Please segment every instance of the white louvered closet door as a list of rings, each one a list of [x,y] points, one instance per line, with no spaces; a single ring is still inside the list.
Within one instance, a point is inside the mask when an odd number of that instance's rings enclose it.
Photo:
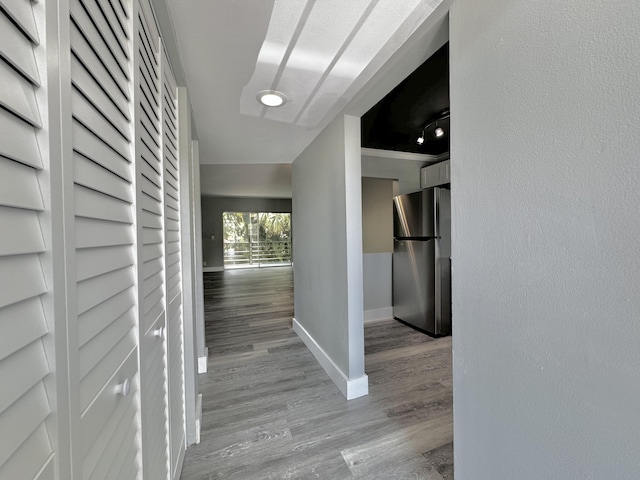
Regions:
[[[70,0],[71,20],[71,95],[76,259],[76,280],[80,423],[80,438],[75,439],[73,449],[81,460],[81,479],[138,479],[139,433],[137,391],[138,353],[136,329],[134,194],[134,172],[132,154],[132,22],[132,4],[126,0]],[[70,330],[76,324],[69,318]]]
[[[137,72],[138,76],[136,94],[136,133],[137,209],[139,274],[139,318],[141,398],[142,410],[142,453],[144,479],[167,479],[169,466],[167,423],[167,383],[165,309],[164,209],[163,186],[164,170],[162,156],[162,94],[160,48],[160,34],[148,1],[141,0],[138,15]]]
[[[169,397],[168,421],[170,454],[170,478],[174,480],[179,478],[186,445],[186,438],[184,422],[184,395],[183,332],[180,231],[180,201],[178,149],[177,84],[170,69],[166,54],[163,50],[162,87],[162,111],[165,217],[166,302],[168,380],[167,388]]]
[[[37,136],[41,120],[35,92],[40,86],[40,78],[34,53],[39,41],[31,0],[0,0],[0,127],[0,479],[54,479],[54,456],[46,424],[51,411],[44,382],[50,371],[42,339],[50,331],[41,298],[47,290],[40,254],[46,250],[39,213],[45,208],[37,174],[43,167]]]

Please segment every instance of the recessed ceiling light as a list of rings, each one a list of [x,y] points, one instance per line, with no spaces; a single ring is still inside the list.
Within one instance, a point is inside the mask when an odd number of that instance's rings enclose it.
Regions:
[[[281,92],[273,90],[265,90],[258,93],[257,98],[258,102],[268,107],[278,107],[283,105],[287,102],[287,97]]]

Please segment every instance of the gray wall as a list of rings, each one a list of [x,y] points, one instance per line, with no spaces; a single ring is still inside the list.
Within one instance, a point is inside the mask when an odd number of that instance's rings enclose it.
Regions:
[[[378,157],[362,155],[362,173],[363,177],[394,179],[398,181],[398,190],[397,194],[403,194],[415,192],[420,190],[420,169],[424,166],[429,164],[429,162],[403,159]]]
[[[392,317],[392,253],[372,253],[363,255],[363,297],[365,316],[365,321]]]
[[[638,248],[640,235],[640,7],[637,0],[569,0],[558,2],[456,0],[450,18],[453,239],[453,313],[455,466],[457,480],[519,479],[640,479],[640,257]]]
[[[360,118],[339,115],[294,162],[292,170],[295,309],[295,317],[329,358],[348,379],[364,376],[364,358],[362,280],[362,236],[360,146]]]
[[[362,221],[363,253],[389,253],[393,251],[393,180],[376,178],[370,178],[366,177],[362,179]]]
[[[370,320],[391,317],[392,297],[391,278],[392,274],[391,265],[393,246],[393,180],[387,179],[363,177],[362,182],[363,261],[363,296],[365,315],[365,321]]]
[[[204,268],[222,268],[224,264],[223,253],[223,230],[222,215],[223,211],[257,212],[291,213],[291,199],[236,198],[228,197],[202,196],[202,224],[203,240],[202,244]]]

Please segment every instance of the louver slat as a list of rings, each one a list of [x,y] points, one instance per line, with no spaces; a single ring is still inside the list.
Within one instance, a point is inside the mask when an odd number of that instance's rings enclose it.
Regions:
[[[131,183],[132,179],[132,175],[130,165],[130,161],[125,157],[120,156],[98,137],[77,122],[73,122],[72,126],[74,142],[74,150],[116,175]]]
[[[102,36],[99,30],[97,29],[79,0],[71,0],[70,4],[72,17],[74,21],[91,47],[97,54],[104,66],[115,81],[120,91],[126,96],[128,96],[128,79],[115,57],[108,43]]]
[[[167,351],[168,379],[167,386],[169,398],[169,429],[170,443],[169,447],[170,465],[170,476],[171,480],[179,478],[180,459],[185,447],[185,434],[183,421],[184,409],[182,390],[184,385],[183,368],[183,326],[182,311],[180,246],[179,237],[179,176],[176,145],[177,133],[177,107],[176,82],[169,68],[164,68],[162,84],[163,140],[164,199],[165,213],[165,239],[166,297]]]
[[[26,480],[53,478],[54,455],[45,422],[51,411],[49,400],[44,384],[50,370],[42,339],[48,334],[48,325],[40,296],[47,292],[40,254],[46,251],[39,212],[45,209],[38,176],[43,164],[36,134],[40,124],[40,113],[35,91],[40,83],[34,46],[38,41],[38,34],[30,0],[0,0],[0,106],[0,171],[0,294],[0,433],[0,478],[18,478]]]
[[[137,368],[136,350],[134,349],[126,355],[125,360],[115,368],[112,375],[108,380],[104,387],[83,414],[81,421],[81,437],[83,440],[82,444],[86,452],[91,445],[95,442],[100,432],[111,419],[110,417],[114,414],[120,402],[125,402],[129,403],[137,388],[135,381],[131,381],[131,390],[127,396],[119,395],[114,395],[118,385],[122,383],[125,379],[133,379]]]
[[[77,218],[75,223],[76,227],[76,248],[87,248],[104,246],[125,245],[131,245],[133,242],[133,233],[130,225],[85,218]]]
[[[75,152],[74,156],[75,170],[74,168],[75,179],[75,183],[100,192],[129,203],[133,201],[130,183],[113,172],[85,157]]]
[[[93,249],[83,249],[77,252],[77,260],[76,265],[78,282],[84,280],[111,272],[133,264],[133,255],[130,246],[113,246],[111,247],[100,247]]]
[[[127,158],[129,154],[129,144],[126,138],[121,135],[116,128],[103,117],[80,92],[74,89],[72,92],[72,106],[74,118],[78,119],[84,126],[124,158]]]
[[[35,297],[12,305],[4,308],[0,309],[0,360],[1,360],[19,351],[44,336],[48,330],[39,298]],[[0,368],[3,368],[1,362]]]
[[[45,245],[39,225],[37,212],[20,208],[12,208],[0,207],[0,224],[2,227],[2,234],[0,238],[0,256],[17,255],[45,251]]]
[[[39,85],[40,82],[34,54],[31,42],[6,16],[0,14],[0,46],[1,44],[0,54],[7,62],[27,78],[32,84]]]
[[[119,457],[123,457],[124,461],[120,464],[113,464],[108,471],[106,478],[113,478],[118,479],[135,477],[136,473],[132,468],[136,461],[136,453],[134,448],[131,448],[135,445],[136,441],[135,431],[132,430],[127,433],[126,439],[119,448],[117,455]]]
[[[39,342],[33,342],[26,347],[21,349],[8,357],[0,364],[0,384],[4,386],[0,392],[0,411],[4,411],[13,403],[19,400],[26,390],[28,391],[44,378],[48,373],[48,363],[43,350]],[[25,372],[18,378],[14,377],[17,370]],[[26,366],[30,367],[22,370]]]
[[[41,194],[38,183],[36,171],[32,168],[0,157],[0,205],[32,210],[42,210],[44,207]]]
[[[121,43],[124,39],[116,35],[116,30],[114,30],[95,0],[81,0],[82,5],[96,27],[98,32],[104,43],[117,63],[120,70],[126,79],[130,79],[130,77],[127,66],[128,61],[126,48],[126,44]]]
[[[110,0],[99,0],[97,2],[108,21],[124,51],[127,58],[129,58],[128,43],[129,36],[126,25],[126,19],[120,17],[113,4]]]
[[[119,403],[113,413],[111,420],[100,433],[93,446],[86,454],[83,460],[82,473],[82,479],[101,478],[106,478],[106,470],[110,465],[107,460],[114,458],[118,448],[122,446],[126,433],[135,427],[135,422],[132,421],[136,414],[135,405],[124,403]]]
[[[107,120],[112,125],[117,129],[120,134],[130,141],[129,120],[117,107],[112,101],[111,97],[98,85],[88,71],[74,56],[71,64],[71,76],[75,87],[87,98],[92,99],[91,103]]]
[[[0,105],[29,123],[33,126],[37,127],[41,126],[39,113],[33,88],[33,84],[29,82],[3,60],[0,60],[0,84],[2,87],[0,90]]]
[[[97,306],[112,296],[134,285],[133,274],[130,268],[124,268],[80,282],[77,289],[78,293],[78,312],[82,313]]]
[[[0,465],[5,464],[17,451],[22,450],[24,441],[35,431],[43,425],[43,423],[50,413],[50,409],[48,399],[42,382],[39,382],[36,386],[31,389],[21,396],[20,400],[15,402],[0,414],[0,431],[5,432],[11,432],[11,435],[0,435]],[[28,363],[20,368],[26,369],[32,367]]]
[[[132,289],[126,289],[121,292],[109,298],[101,304],[86,312],[79,317],[79,344],[81,347],[107,327],[108,323],[104,321],[105,318],[116,319],[135,306],[135,296]]]
[[[134,349],[136,340],[134,331],[130,330],[127,334],[116,343],[101,360],[82,380],[80,387],[80,404],[83,411],[88,408],[94,408],[93,405],[96,401],[98,395],[102,395],[105,389],[111,390],[106,393],[114,396],[115,384],[110,388],[108,384],[109,380],[122,362],[122,358],[126,358],[130,352]],[[121,383],[126,378],[132,379],[134,377],[128,376],[123,376],[118,383]],[[94,434],[90,438],[95,439]]]
[[[39,258],[37,254],[32,254],[28,255],[20,255],[0,257],[0,308],[38,296],[46,292],[46,285],[43,277]]]
[[[76,186],[75,190],[76,204],[76,216],[126,223],[132,223],[132,213],[128,207],[128,203],[95,190],[89,189],[82,186]]]
[[[122,113],[126,116],[128,115],[128,105],[129,99],[127,93],[121,91],[113,78],[98,56],[74,22],[72,22],[71,33],[71,41],[72,51],[79,62],[83,64],[100,87],[109,95],[111,99]]]
[[[164,337],[153,336],[152,331],[165,326],[163,227],[163,195],[161,137],[161,99],[159,50],[160,40],[148,0],[142,0],[140,5],[137,53],[139,81],[137,92],[137,118],[136,141],[138,184],[140,189],[137,218],[142,228],[142,244],[141,255],[145,260],[140,269],[138,291],[141,299],[139,335],[141,364],[140,368],[141,400],[145,407],[142,412],[143,432],[143,470],[152,478],[167,478],[168,446],[166,407],[166,366]],[[120,472],[121,479],[128,476]]]
[[[40,425],[25,441],[22,446],[0,469],[0,478],[7,479],[35,478],[40,470],[46,469],[42,474],[37,477],[38,480],[54,479],[53,466],[53,455],[47,452],[51,452],[51,447],[46,429],[44,425]],[[48,463],[50,468],[45,467]]]
[[[128,16],[133,3],[108,0],[71,0],[72,97],[71,101],[74,174],[75,229],[78,330],[79,388],[81,415],[80,434],[82,478],[119,478],[108,473],[114,464],[131,476],[140,474],[136,459],[140,452],[136,384],[137,372],[134,222],[133,202],[135,197],[132,149],[133,125],[131,40],[127,34],[131,25]],[[126,380],[130,381],[132,390],[127,396],[116,394],[116,387]]]
[[[30,0],[0,0],[0,6],[8,15],[21,29],[36,46],[39,42],[39,38]]]
[[[101,361],[118,342],[129,333],[135,322],[132,312],[131,314],[121,316],[105,328],[101,333],[101,337],[89,342],[80,349],[79,363],[80,367],[80,377],[84,378],[92,369],[98,365]]]
[[[34,131],[32,127],[26,123],[18,120],[15,116],[6,110],[0,109],[0,155],[35,168],[42,168],[42,162]]]

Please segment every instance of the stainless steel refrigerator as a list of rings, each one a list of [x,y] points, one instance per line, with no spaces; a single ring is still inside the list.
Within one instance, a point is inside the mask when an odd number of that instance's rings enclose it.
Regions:
[[[451,331],[451,248],[450,189],[443,187],[433,187],[414,193],[394,197],[394,242],[393,265],[393,314],[395,318],[431,335],[437,336],[448,335]]]

